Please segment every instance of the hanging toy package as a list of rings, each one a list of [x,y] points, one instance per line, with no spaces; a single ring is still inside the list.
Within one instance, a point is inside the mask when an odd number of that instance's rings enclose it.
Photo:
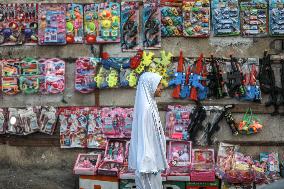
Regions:
[[[67,4],[66,19],[66,42],[69,44],[79,43],[83,43],[84,34],[83,17],[83,5],[81,4],[75,4],[71,3],[73,4]]]
[[[19,82],[18,76],[19,77],[21,73],[21,63],[20,59],[4,59],[0,61],[1,62],[2,70],[2,92],[7,95],[14,95],[20,93]]]
[[[120,3],[114,2],[108,2],[104,3],[100,3],[99,5],[98,24],[98,35],[96,39],[97,44],[98,43],[116,43],[120,42]]]
[[[167,37],[182,36],[183,34],[183,27],[182,8],[182,2],[180,1],[175,2],[167,0],[161,0],[161,19],[162,17],[161,24],[161,36],[163,37]]]
[[[21,76],[19,80],[20,86],[20,90],[24,92],[26,94],[34,94],[38,92],[39,90],[39,84],[40,78],[37,76]]]
[[[96,68],[99,62],[100,62],[100,58],[79,58],[76,60],[76,64],[75,83],[75,90],[81,93],[90,93],[94,91],[96,86],[95,77],[96,72]]]
[[[24,135],[30,134],[36,132],[40,129],[37,122],[37,116],[33,108],[31,107],[29,107],[25,109],[18,109],[18,111],[20,118],[21,125],[24,127]]]
[[[143,47],[146,49],[157,49],[161,48],[161,21],[160,23],[161,18],[161,14],[159,6],[159,3],[150,3],[144,2],[142,17],[143,22],[142,25],[142,29],[143,39],[142,37],[143,43]]]
[[[240,34],[240,24],[239,7],[238,0],[214,0],[211,2],[212,16],[213,28],[214,36],[235,36]]]
[[[22,4],[18,3],[14,4],[1,4],[0,7],[0,45],[23,45],[21,44],[31,45],[36,44],[38,40],[37,36],[38,30],[38,17],[37,13],[38,9],[38,4],[34,3],[24,3]]]
[[[121,47],[123,52],[128,51],[136,51],[141,48],[140,44],[139,43],[139,2],[122,2],[121,5],[121,36],[122,34],[121,41]]]
[[[284,21],[284,1],[282,0],[270,0],[269,3],[269,31],[270,35],[275,36],[283,36],[284,34],[284,25],[283,27]]]
[[[5,120],[6,113],[6,109],[2,108],[0,108],[0,134],[5,134],[6,132],[6,125],[7,127]]]
[[[57,120],[57,112],[56,108],[55,108],[51,106],[45,106],[41,107],[41,108],[39,117],[38,122],[40,128],[40,132],[45,133],[51,135],[52,135],[55,129]]]
[[[187,37],[209,37],[210,33],[210,3],[208,0],[202,1],[195,0],[191,0],[189,1],[183,1],[183,20],[184,18],[183,27],[183,35]]]
[[[39,45],[62,45],[66,44],[66,8],[65,4],[40,4],[39,7],[39,19],[38,17],[39,29],[38,34],[39,42],[38,40]]]
[[[20,120],[20,116],[17,109],[15,108],[8,108],[8,124],[7,131],[5,132],[12,134],[20,135],[24,135],[24,127],[21,123]]]
[[[93,44],[96,42],[96,38],[98,33],[98,4],[86,4],[84,7],[84,27],[85,43],[88,44]]]

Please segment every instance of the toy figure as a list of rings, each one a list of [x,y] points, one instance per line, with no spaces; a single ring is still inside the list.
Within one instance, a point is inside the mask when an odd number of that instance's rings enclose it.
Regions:
[[[189,161],[190,157],[189,158],[188,147],[187,145],[184,145],[184,148],[180,157],[179,158],[180,161],[187,161],[185,162]]]
[[[74,24],[74,28],[76,38],[78,35],[78,30],[80,30],[82,26],[83,22],[82,23],[83,17],[82,13],[81,15],[80,7],[78,6],[77,5],[74,9],[74,18],[75,16]]]
[[[122,162],[123,162],[123,143],[120,143],[119,146],[118,154],[117,161]]]
[[[115,142],[114,146],[113,155],[113,159],[116,160],[117,160],[118,155],[119,145],[120,143],[119,142]]]
[[[169,118],[168,129],[169,135],[167,136],[171,137],[172,137],[172,136],[174,132],[175,120],[176,122],[175,117],[175,116],[173,112],[170,112],[169,114]]]
[[[114,146],[113,145],[115,144],[111,143],[109,147],[108,154],[108,159],[113,159],[113,152],[114,148],[113,150]]]

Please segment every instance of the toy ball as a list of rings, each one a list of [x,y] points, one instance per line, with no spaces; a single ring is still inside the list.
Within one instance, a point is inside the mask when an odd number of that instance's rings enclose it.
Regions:
[[[12,36],[12,30],[10,28],[6,28],[3,30],[3,34],[5,38],[8,38],[11,34]]]
[[[70,35],[67,35],[66,38],[66,42],[70,44],[73,43],[74,43],[74,36]]]
[[[109,20],[103,20],[102,23],[102,27],[105,28],[110,28],[111,26],[111,21]]]
[[[96,27],[95,23],[90,22],[90,24],[89,22],[87,26],[90,31],[91,32],[95,32],[96,28]]]
[[[87,43],[95,43],[96,41],[96,36],[94,35],[88,35],[86,39]]]
[[[31,29],[30,28],[26,28],[24,31],[25,37],[30,38],[31,37],[33,33]]]
[[[74,26],[73,26],[72,22],[67,22],[66,24],[66,28],[68,32],[72,32],[74,30]]]

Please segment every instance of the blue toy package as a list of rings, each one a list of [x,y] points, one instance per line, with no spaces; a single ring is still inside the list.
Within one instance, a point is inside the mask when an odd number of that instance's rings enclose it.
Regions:
[[[267,4],[266,0],[259,0],[257,1],[241,2],[240,6],[241,8],[241,13],[240,11],[241,17],[241,28],[242,36],[245,37],[263,37],[267,36],[268,32],[268,22],[267,24],[268,18],[268,13],[267,8],[268,4]]]
[[[271,36],[284,36],[284,0],[269,0],[269,32]]]
[[[214,36],[235,36],[240,34],[240,20],[239,11],[238,0],[214,0],[211,2],[212,16],[212,26],[214,34]]]
[[[141,48],[139,44],[139,2],[122,2],[121,5],[121,34],[122,36],[121,41],[121,45],[122,51],[136,51]]]
[[[161,21],[161,14],[160,9],[157,3],[150,3],[148,4],[144,4],[142,15],[143,22],[142,24],[142,28],[143,38],[142,36],[143,42],[143,47],[146,49],[157,49],[161,48],[161,24],[160,19]]]

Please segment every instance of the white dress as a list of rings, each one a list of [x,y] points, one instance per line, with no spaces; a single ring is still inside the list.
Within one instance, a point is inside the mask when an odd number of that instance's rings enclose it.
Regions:
[[[146,72],[140,77],[137,89],[134,109],[133,120],[129,153],[129,168],[135,170],[136,175],[135,180],[137,189],[162,189],[161,171],[165,170],[168,166],[166,158],[166,142],[164,133],[155,99],[154,98],[154,94],[161,79],[162,78],[158,74]]]

